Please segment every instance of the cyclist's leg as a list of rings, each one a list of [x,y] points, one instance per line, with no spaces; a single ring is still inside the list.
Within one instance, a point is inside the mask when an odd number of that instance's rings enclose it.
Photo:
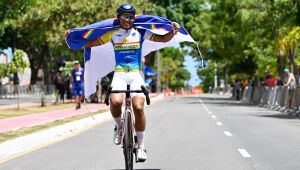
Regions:
[[[119,128],[121,124],[121,119],[122,109],[121,111],[122,104],[124,100],[124,95],[122,94],[121,94],[114,93],[110,94],[110,109],[113,117],[118,127]],[[122,77],[122,73],[115,72],[111,85],[114,88],[111,90],[126,90],[126,85],[127,87],[126,81],[124,81]]]
[[[132,103],[133,109],[135,116],[135,128],[138,140],[138,144],[140,148],[144,148],[144,141],[146,122],[146,118],[144,112],[144,105],[145,99],[144,94],[140,93],[133,93],[132,96]],[[137,90],[141,89],[141,85],[144,85],[144,80],[142,76],[138,73],[136,73],[133,75],[135,78],[131,83],[131,90]]]
[[[134,96],[132,99],[132,103],[133,109],[135,116],[135,130],[136,130],[138,146],[141,148],[145,148],[144,143],[145,130],[146,124],[146,118],[144,112],[144,102],[145,100],[143,96]]]

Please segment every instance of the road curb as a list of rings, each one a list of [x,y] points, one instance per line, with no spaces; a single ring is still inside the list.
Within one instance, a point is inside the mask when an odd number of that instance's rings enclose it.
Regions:
[[[89,117],[71,122],[41,131],[24,136],[20,137],[1,143],[0,144],[0,164],[16,158],[47,146],[59,142],[77,135],[98,125],[108,121],[112,120],[111,116],[110,111],[102,113],[93,116],[95,120],[91,117]],[[164,98],[162,94],[154,97],[151,100],[152,103],[158,102]]]

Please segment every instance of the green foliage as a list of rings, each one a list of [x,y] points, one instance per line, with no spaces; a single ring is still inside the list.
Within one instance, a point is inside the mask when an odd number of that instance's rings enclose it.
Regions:
[[[62,76],[63,76],[65,80],[70,78],[70,74],[73,68],[73,62],[71,61],[66,61],[65,64],[65,66],[60,67],[59,70],[62,74]]]
[[[277,50],[280,51],[281,51],[285,54],[287,54],[290,50],[294,50],[296,47],[300,42],[300,27],[298,26],[296,27],[293,28],[293,29],[280,39],[279,38]]]
[[[24,51],[20,50],[16,50],[14,53],[13,58],[13,60],[7,64],[0,64],[0,78],[8,76],[14,73],[24,73],[25,68],[29,67],[30,65],[30,63],[25,60],[24,61],[24,56],[26,56],[26,53]]]
[[[24,61],[24,56],[27,54],[22,50],[17,50],[14,52],[13,59],[10,63],[8,63],[9,74],[10,73],[15,73],[19,72],[20,73],[24,73],[25,68],[29,67],[30,66],[30,62],[29,64],[25,59]]]
[[[27,52],[33,71],[32,77],[38,72],[34,69],[43,68],[46,76],[50,70],[58,70],[57,66],[54,64],[59,58],[62,59],[72,60],[76,59],[78,60],[82,59],[82,51],[75,52],[68,49],[64,37],[64,32],[68,29],[85,26],[102,20],[115,17],[115,12],[120,3],[133,3],[137,9],[137,14],[142,14],[143,11],[151,12],[151,4],[144,1],[136,0],[131,0],[127,1],[121,0],[92,0],[88,1],[84,0],[46,0],[42,1],[32,0],[24,0],[16,1],[6,0],[0,2],[0,43],[1,48],[11,47],[14,48],[22,49]]]
[[[287,0],[266,1],[256,0],[206,0],[189,0],[173,1],[171,0],[164,3],[159,7],[156,8],[156,13],[161,14],[184,25],[200,46],[205,58],[210,60],[208,68],[198,71],[198,75],[203,79],[203,83],[206,87],[213,85],[213,75],[210,69],[214,68],[213,64],[217,61],[219,70],[218,75],[223,79],[229,73],[228,77],[237,77],[243,75],[248,75],[248,77],[257,76],[263,76],[266,71],[278,72],[279,65],[284,65],[283,60],[279,60],[277,57],[276,45],[277,39],[283,35],[287,35],[287,33],[294,25],[300,25],[300,2]],[[199,59],[199,57],[196,50],[193,50],[190,54]],[[159,3],[159,0],[153,0],[153,2]],[[174,12],[168,12],[170,8]],[[195,49],[196,47],[192,46]]]
[[[8,74],[8,65],[6,64],[0,64],[0,78],[2,78],[8,75],[7,72]]]
[[[185,86],[185,81],[189,80],[190,78],[190,73],[185,69],[183,64],[184,60],[185,51],[180,50],[182,49],[174,48],[166,48],[160,51],[160,52],[162,64],[161,68],[162,72],[162,86],[165,87],[169,87],[173,89],[183,87]]]

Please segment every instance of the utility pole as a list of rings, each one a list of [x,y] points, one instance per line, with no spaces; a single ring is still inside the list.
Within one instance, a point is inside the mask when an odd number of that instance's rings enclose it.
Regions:
[[[155,53],[157,60],[157,78],[156,87],[156,91],[157,93],[161,93],[161,64],[160,60],[159,51],[156,51]]]

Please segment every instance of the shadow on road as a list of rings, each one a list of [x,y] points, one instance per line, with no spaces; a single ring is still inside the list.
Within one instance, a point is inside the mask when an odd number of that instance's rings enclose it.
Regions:
[[[297,119],[300,117],[296,117],[289,114],[277,113],[279,114],[265,115],[256,115],[259,117],[276,118],[283,119]]]
[[[133,169],[136,170],[163,170],[161,169]],[[124,169],[110,169],[113,170],[126,170]]]

